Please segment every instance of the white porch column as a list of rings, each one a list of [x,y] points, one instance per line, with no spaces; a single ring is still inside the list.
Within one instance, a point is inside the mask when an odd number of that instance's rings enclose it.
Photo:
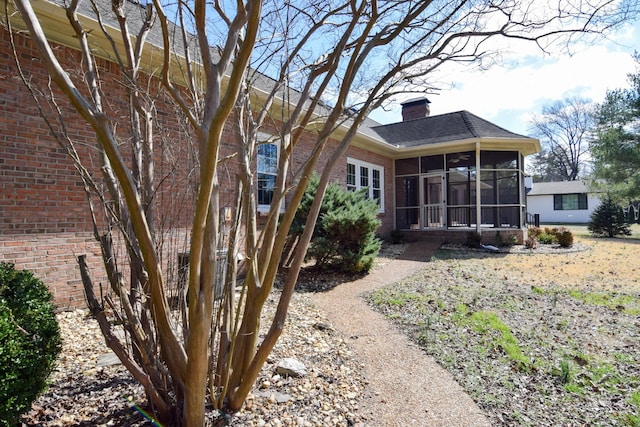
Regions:
[[[476,165],[475,163],[476,171],[476,229],[477,233],[481,234],[481,188],[480,165],[480,141],[476,141],[475,147],[476,159]]]

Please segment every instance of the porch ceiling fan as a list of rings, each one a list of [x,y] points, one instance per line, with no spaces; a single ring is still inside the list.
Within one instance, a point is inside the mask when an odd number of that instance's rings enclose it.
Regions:
[[[457,157],[449,159],[448,162],[453,163],[458,163],[461,161],[465,161],[469,159],[470,158],[470,154],[458,154]]]

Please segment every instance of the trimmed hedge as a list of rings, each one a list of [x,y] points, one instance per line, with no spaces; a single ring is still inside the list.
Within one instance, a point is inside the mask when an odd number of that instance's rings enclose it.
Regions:
[[[51,294],[45,285],[30,272],[25,270],[17,271],[12,264],[0,263],[0,426],[18,426],[20,416],[29,410],[32,403],[45,388],[56,359],[61,350],[61,338]]]

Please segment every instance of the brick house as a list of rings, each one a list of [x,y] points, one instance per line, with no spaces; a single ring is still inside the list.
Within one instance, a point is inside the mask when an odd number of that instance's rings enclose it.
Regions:
[[[361,127],[346,156],[335,166],[333,178],[350,189],[368,188],[370,197],[380,201],[381,236],[398,229],[422,239],[463,240],[470,230],[491,235],[498,231],[522,238],[525,224],[526,202],[524,186],[524,156],[540,151],[539,141],[503,129],[466,111],[430,116],[428,99],[420,98],[403,103],[403,121],[385,126],[368,119]],[[83,253],[88,254],[89,263],[97,270],[101,264],[98,246],[93,237],[93,227],[86,205],[84,186],[67,154],[52,137],[22,81],[17,77],[7,31],[2,28],[0,51],[0,260],[15,263],[17,267],[30,269],[50,287],[60,308],[83,306],[84,298],[75,257]],[[159,171],[183,168],[183,181],[165,183],[160,195],[164,209],[180,218],[173,227],[188,237],[189,202],[178,197],[171,189],[185,185],[188,173],[186,164],[192,155],[186,146],[183,152],[172,152],[158,162]],[[66,29],[64,13],[54,3],[38,0],[32,5],[42,19],[48,37],[63,54],[65,69],[74,70],[80,60],[79,53],[73,49],[74,39]],[[37,52],[25,35],[16,35],[17,54],[23,59],[24,72],[34,81],[46,86],[47,75],[39,63]],[[269,203],[269,182],[276,178],[260,166],[278,157],[276,144],[261,149],[257,166],[259,203]],[[73,139],[91,141],[92,132],[68,106],[62,105],[63,115]],[[116,66],[105,59],[99,64],[102,74],[113,74],[112,85],[102,90],[112,94],[123,93]],[[159,121],[168,134],[179,135],[182,131],[176,123]],[[233,182],[222,183],[223,196],[233,200]],[[292,160],[294,164],[306,155],[303,142]],[[110,105],[115,115],[121,105]],[[318,167],[322,168],[328,159],[322,158]],[[227,130],[230,139],[234,132]]]

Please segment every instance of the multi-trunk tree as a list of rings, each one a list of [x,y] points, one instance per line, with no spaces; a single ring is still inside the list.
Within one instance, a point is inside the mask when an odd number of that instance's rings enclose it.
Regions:
[[[123,0],[60,1],[80,55],[75,67],[63,67],[62,49],[52,49],[29,0],[14,0],[7,10],[7,23],[26,29],[51,80],[53,87],[37,87],[23,74],[48,123],[83,178],[111,290],[105,304],[91,296],[91,270],[81,265],[92,311],[100,323],[108,344],[146,391],[151,410],[163,424],[203,426],[208,405],[227,413],[239,410],[284,327],[289,303],[333,167],[340,161],[370,111],[385,106],[402,94],[435,90],[433,72],[450,61],[479,63],[497,56],[499,47],[489,41],[505,37],[538,44],[542,50],[568,42],[579,33],[597,33],[620,23],[635,12],[636,3],[601,0],[592,3],[559,1],[553,5],[529,2],[409,1],[312,1],[276,2],[253,0],[230,2],[187,1],[134,3]],[[263,333],[259,333],[262,310],[272,290],[293,217],[314,169],[322,169],[317,191],[285,279],[276,310]],[[69,106],[85,120],[95,137],[79,142],[65,126]],[[267,145],[276,142],[278,163],[269,165],[274,173],[269,180],[256,174],[256,162],[264,161]],[[183,275],[172,275],[167,260],[176,260],[180,251],[187,267]],[[257,195],[268,192],[270,205],[259,223]],[[127,334],[125,340],[116,335],[105,311],[107,307]],[[189,232],[183,246],[177,243],[180,225]],[[106,91],[111,82],[104,79],[116,79],[120,92]],[[105,58],[115,65],[116,72],[105,72]],[[189,168],[175,158],[192,155]],[[182,277],[187,282],[183,292],[176,285]],[[92,28],[84,15],[98,22]],[[160,200],[172,200],[172,210]]]

